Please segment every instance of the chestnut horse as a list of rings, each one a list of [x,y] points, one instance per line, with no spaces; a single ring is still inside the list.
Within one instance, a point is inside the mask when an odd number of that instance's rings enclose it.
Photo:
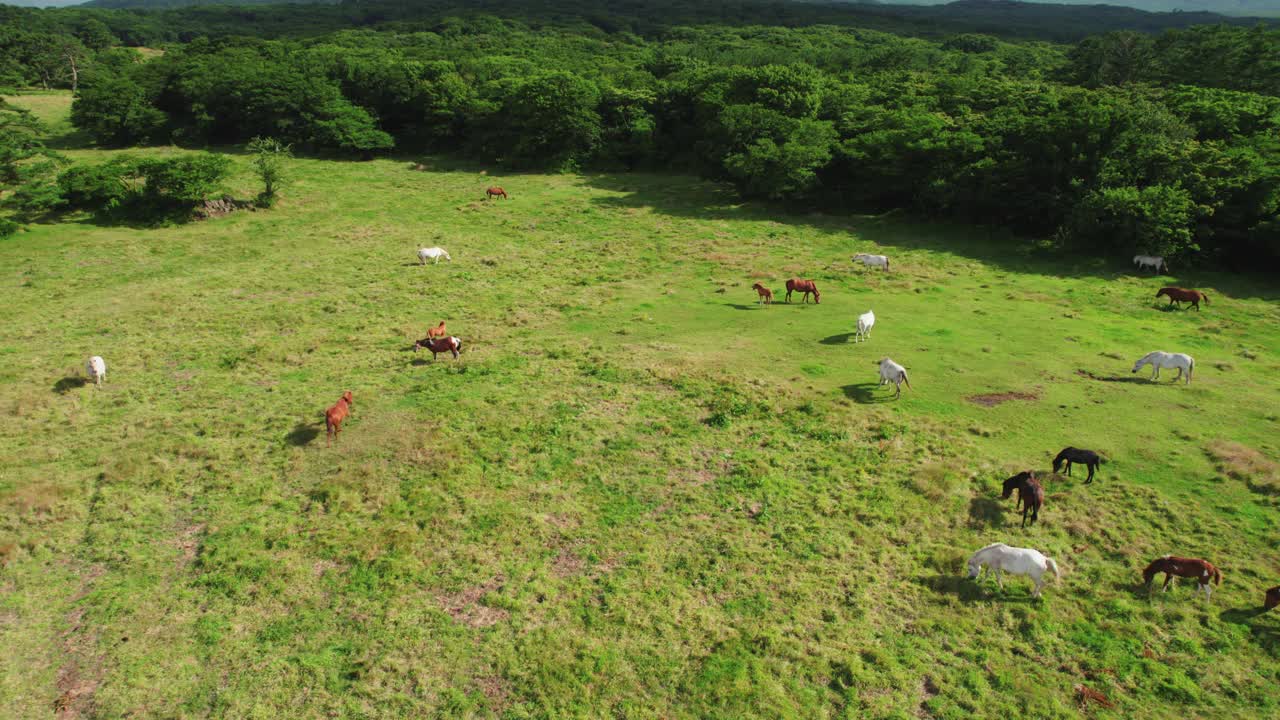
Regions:
[[[428,339],[441,338],[447,337],[446,325],[445,321],[441,321],[437,326],[428,329],[427,334]]]
[[[808,302],[808,298],[811,293],[814,297],[814,304],[820,304],[820,294],[813,280],[803,280],[796,278],[791,278],[786,283],[787,292],[785,298],[786,303],[790,303],[793,291],[799,291],[803,293],[803,302]]]
[[[1192,290],[1176,287],[1163,287],[1155,294],[1157,299],[1163,296],[1168,296],[1170,306],[1176,303],[1186,302],[1190,302],[1194,308],[1198,311],[1200,310],[1199,304],[1202,299],[1208,305],[1209,299],[1206,293],[1196,290]]]
[[[1280,604],[1280,586],[1276,586],[1266,590],[1264,598],[1264,610],[1271,610]]]
[[[1149,591],[1155,575],[1162,572],[1167,575],[1162,589],[1167,592],[1175,577],[1196,578],[1208,601],[1211,593],[1210,580],[1219,585],[1221,581],[1221,572],[1213,565],[1205,560],[1193,558],[1185,558],[1166,555],[1151,562],[1143,571],[1144,582]]]
[[[341,425],[351,412],[353,397],[351,391],[346,391],[335,405],[327,409],[325,417],[327,440],[327,445],[331,445],[340,432]]]
[[[494,186],[486,189],[486,200],[496,197],[500,197],[504,199],[509,199],[506,192],[500,187]]]
[[[1022,506],[1023,518],[1021,527],[1026,527],[1028,511],[1031,513],[1031,521],[1033,525],[1038,518],[1038,512],[1044,502],[1044,491],[1041,484],[1032,471],[1024,471],[1004,481],[1002,499],[1008,499],[1015,488],[1018,490],[1018,506]]]
[[[762,302],[766,304],[772,304],[773,300],[773,294],[771,290],[763,286],[757,282],[751,287],[758,293],[758,303]]]

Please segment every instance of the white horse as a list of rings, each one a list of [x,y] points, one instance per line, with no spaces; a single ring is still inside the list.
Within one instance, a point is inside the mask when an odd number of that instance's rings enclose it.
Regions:
[[[889,259],[883,255],[875,255],[864,253],[860,253],[853,256],[852,262],[860,262],[867,266],[878,267],[883,267],[887,272],[890,267]]]
[[[1194,361],[1191,356],[1180,353],[1169,353],[1161,351],[1154,351],[1145,355],[1136,362],[1132,372],[1136,374],[1143,365],[1150,364],[1153,368],[1152,380],[1158,380],[1161,368],[1176,368],[1179,372],[1174,382],[1183,378],[1185,372],[1185,383],[1190,384],[1194,367]]]
[[[442,256],[451,262],[451,257],[447,251],[439,247],[433,247],[431,248],[422,248],[418,250],[417,254],[420,260],[421,264],[425,265],[428,258],[433,258],[436,265]]]
[[[857,330],[855,336],[855,342],[869,340],[869,334],[875,323],[875,314],[870,310],[859,316],[857,322]]]
[[[90,380],[94,382],[97,387],[100,387],[106,375],[106,364],[102,357],[98,356],[91,356],[86,363],[86,372]]]
[[[1002,543],[994,543],[975,552],[968,561],[968,579],[980,579],[980,574],[993,569],[999,587],[1003,591],[1002,573],[1007,572],[1014,575],[1027,575],[1036,583],[1031,597],[1039,597],[1044,584],[1043,575],[1047,569],[1056,578],[1060,576],[1055,562],[1034,549],[1012,547]]]
[[[1140,255],[1135,255],[1132,262],[1137,266],[1139,270],[1149,267],[1154,271],[1159,271],[1163,268],[1167,272],[1168,268],[1167,264],[1162,256]]]
[[[900,397],[900,391],[901,385],[904,381],[910,389],[911,388],[905,368],[887,357],[884,357],[879,364],[880,386],[890,382],[894,383],[897,391],[895,397]]]

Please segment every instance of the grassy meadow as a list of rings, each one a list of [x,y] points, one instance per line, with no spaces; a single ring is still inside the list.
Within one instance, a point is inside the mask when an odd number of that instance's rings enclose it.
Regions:
[[[1122,263],[1013,250],[990,231],[917,222],[903,216],[794,215],[737,200],[725,187],[666,175],[507,175],[491,169],[402,157],[361,163],[298,158],[278,208],[164,228],[99,225],[88,217],[64,216],[0,242],[0,326],[0,717],[349,718],[880,718],[1265,717],[1280,714],[1280,615],[1260,613],[1263,589],[1280,583],[1280,289],[1272,279],[1203,272],[1140,277]],[[992,541],[1040,549],[1064,572],[1037,602],[1025,577],[978,585],[963,578],[966,556]],[[1141,567],[1163,553],[1206,557],[1225,577],[1208,605],[1185,582],[1151,598],[1139,585]],[[1041,523],[1023,530],[999,482],[1024,468],[1047,475]],[[1193,354],[1198,366],[1190,387],[1130,373],[1134,360],[1154,349]],[[64,94],[17,97],[48,119],[69,157],[101,158],[108,152],[75,148]],[[1107,458],[1095,483],[1049,474],[1051,457],[1065,445],[1096,449]],[[814,278],[822,304],[756,305],[752,282],[770,285],[780,302],[788,276]],[[460,360],[412,353],[412,343],[442,318],[464,344]],[[1153,296],[1162,283],[1206,289],[1212,301],[1202,312],[1167,310]],[[326,447],[322,413],[344,390],[354,391],[354,412],[335,447]],[[898,399],[877,384],[876,360],[888,355],[909,368],[912,386]],[[109,364],[102,389],[83,384],[83,362],[96,353]],[[851,342],[856,316],[873,308],[879,321],[867,344]],[[890,254],[891,273],[852,265],[851,254]],[[454,261],[420,267],[415,248],[443,245]],[[233,195],[257,193],[246,158],[239,157]],[[1101,692],[1115,707],[1080,703],[1079,686]],[[504,185],[511,200],[482,201],[487,184]]]

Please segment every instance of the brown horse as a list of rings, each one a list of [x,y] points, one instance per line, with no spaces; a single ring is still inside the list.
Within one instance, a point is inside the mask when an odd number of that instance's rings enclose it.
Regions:
[[[441,321],[437,326],[428,329],[427,334],[428,339],[443,338],[448,336],[445,321]]]
[[[1170,306],[1176,303],[1186,302],[1190,302],[1194,308],[1198,311],[1200,310],[1199,304],[1202,299],[1208,305],[1209,299],[1206,293],[1196,290],[1192,290],[1175,287],[1164,287],[1159,290],[1155,297],[1158,299],[1163,296],[1168,296]]]
[[[351,412],[353,397],[351,391],[346,391],[335,405],[327,409],[325,416],[327,439],[327,445],[331,445],[340,432],[341,425]]]
[[[757,282],[751,287],[758,293],[758,303],[762,302],[766,304],[772,304],[773,300],[773,294],[771,290],[763,286]]]
[[[1213,565],[1205,560],[1193,558],[1185,558],[1166,555],[1151,562],[1143,571],[1144,583],[1150,591],[1154,575],[1162,572],[1166,574],[1163,590],[1168,590],[1175,576],[1179,577],[1196,578],[1208,601],[1211,593],[1210,581],[1221,585],[1221,572]]]
[[[1280,586],[1276,586],[1266,590],[1264,598],[1264,610],[1271,610],[1280,604]]]
[[[1023,514],[1022,527],[1026,527],[1028,511],[1031,513],[1031,521],[1033,525],[1038,518],[1038,512],[1044,502],[1044,491],[1041,484],[1032,471],[1024,471],[1004,481],[1002,499],[1008,499],[1013,491],[1017,489],[1019,494],[1016,508],[1021,506]]]
[[[500,197],[504,199],[508,199],[507,194],[502,187],[494,186],[486,189],[486,200],[496,197]]]
[[[785,298],[786,303],[790,303],[793,291],[799,291],[803,293],[803,302],[808,302],[809,294],[813,295],[815,304],[820,304],[820,294],[814,281],[791,278],[786,283],[787,292]]]
[[[414,351],[415,353],[424,348],[432,352],[434,361],[440,353],[449,352],[455,360],[459,357],[461,346],[461,341],[456,337],[446,337],[437,339],[427,338],[415,342]]]

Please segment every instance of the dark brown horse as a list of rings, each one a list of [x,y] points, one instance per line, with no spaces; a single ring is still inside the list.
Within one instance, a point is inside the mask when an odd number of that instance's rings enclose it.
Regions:
[[[763,286],[757,282],[751,287],[758,293],[758,302],[762,302],[766,304],[772,304],[773,300],[773,294],[771,290]]]
[[[808,302],[808,297],[812,292],[815,304],[820,304],[820,294],[814,281],[791,278],[786,283],[787,292],[785,298],[786,303],[790,303],[793,291],[799,291],[803,293],[803,302]]]
[[[1166,574],[1163,590],[1168,590],[1175,576],[1179,577],[1196,578],[1208,601],[1211,593],[1210,580],[1219,585],[1221,581],[1221,572],[1213,565],[1207,561],[1200,559],[1179,557],[1166,555],[1151,562],[1143,571],[1143,578],[1146,586],[1150,590],[1155,575],[1162,572]]]
[[[1004,481],[1002,499],[1008,499],[1015,488],[1019,492],[1016,508],[1020,506],[1023,512],[1022,527],[1026,527],[1028,511],[1031,513],[1031,523],[1034,524],[1038,518],[1038,512],[1044,502],[1044,491],[1041,484],[1032,471],[1024,471]]]
[[[1190,302],[1194,308],[1198,311],[1200,310],[1199,304],[1202,299],[1208,305],[1209,299],[1206,293],[1197,290],[1193,290],[1176,287],[1164,287],[1159,290],[1155,297],[1159,298],[1166,295],[1169,299],[1169,305],[1176,303],[1186,302]]]
[[[1093,451],[1068,447],[1062,450],[1055,458],[1053,462],[1053,472],[1057,474],[1065,462],[1066,474],[1070,477],[1072,464],[1085,464],[1089,470],[1086,484],[1093,481],[1096,469],[1102,462],[1101,457]]]
[[[500,197],[504,199],[508,199],[507,194],[502,187],[494,186],[486,189],[486,200],[496,197]]]
[[[1280,605],[1280,586],[1276,586],[1266,590],[1264,598],[1264,610],[1270,610]]]
[[[353,399],[352,391],[346,391],[335,405],[327,409],[325,417],[327,440],[327,445],[331,445],[340,432],[341,424],[350,415]]]

